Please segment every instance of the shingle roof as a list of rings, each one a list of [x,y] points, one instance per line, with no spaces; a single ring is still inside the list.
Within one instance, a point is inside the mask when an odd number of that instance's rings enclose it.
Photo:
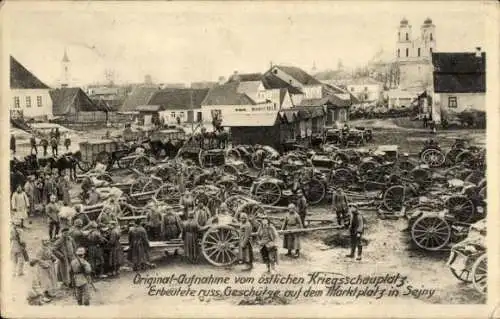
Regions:
[[[476,57],[475,53],[432,53],[432,61],[434,68],[433,76],[434,90],[437,93],[482,93],[486,92],[486,54],[482,52],[481,57]]]
[[[244,113],[232,112],[224,115],[222,121],[222,126],[227,127],[255,127],[260,126],[265,127],[274,126],[278,119],[278,112],[254,113]]]
[[[73,107],[75,111],[89,112],[96,111],[107,111],[107,109],[101,105],[97,105],[79,88],[58,88],[49,91],[53,104],[53,114],[57,116],[65,115],[69,113]]]
[[[177,109],[197,109],[201,108],[201,104],[206,97],[210,89],[190,89],[186,88],[182,89],[170,88],[166,88],[168,89],[163,89],[154,93],[147,104],[152,105],[160,105],[162,110]]]
[[[249,97],[243,93],[238,93],[239,82],[228,82],[224,84],[216,86],[209,90],[208,93],[202,103],[202,105],[255,105],[256,103]]]
[[[16,60],[14,57],[10,56],[10,89],[49,89],[49,87],[41,81],[34,75]]]
[[[136,106],[148,104],[149,101],[155,92],[159,90],[157,87],[151,87],[140,86],[133,88],[132,92],[126,98],[121,108],[122,111],[130,111],[135,110]]]
[[[291,76],[299,82],[304,85],[317,85],[322,83],[316,79],[312,76],[303,70],[297,67],[290,66],[286,66],[276,65],[278,66],[273,66],[273,68],[278,68],[282,70],[284,72]]]

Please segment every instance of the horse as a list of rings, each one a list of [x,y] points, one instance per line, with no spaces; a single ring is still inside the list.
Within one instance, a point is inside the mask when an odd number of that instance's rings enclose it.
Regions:
[[[69,175],[71,179],[76,180],[77,177],[76,172],[76,167],[78,166],[78,162],[81,161],[82,157],[81,153],[82,152],[78,151],[73,153],[65,153],[60,156],[55,158],[51,157],[44,159],[39,159],[40,166],[46,167],[48,166],[51,170],[56,169],[60,175],[68,169],[70,170]]]

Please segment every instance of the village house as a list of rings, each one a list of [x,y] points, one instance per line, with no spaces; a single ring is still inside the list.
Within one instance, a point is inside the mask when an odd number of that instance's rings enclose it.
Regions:
[[[376,103],[382,100],[383,85],[384,84],[370,77],[363,77],[361,78],[353,79],[347,82],[346,85],[347,91],[353,95],[358,99],[360,103]]]
[[[160,90],[154,93],[149,100],[147,105],[139,105],[135,110],[141,114],[141,118],[146,126],[157,121],[167,124],[177,124],[199,122],[203,119],[202,115],[201,104],[207,95],[209,89],[193,89],[183,88],[181,89],[169,88]]]
[[[109,109],[103,104],[97,104],[89,98],[81,88],[58,88],[56,89],[50,90],[50,95],[53,102],[53,115],[57,117],[62,117],[66,121],[74,123],[107,122],[108,114]]]
[[[134,112],[136,108],[141,105],[147,105],[154,94],[160,90],[157,86],[149,85],[139,85],[132,88],[132,91],[128,94],[119,110],[121,112]]]
[[[486,53],[482,52],[481,48],[477,48],[475,53],[432,53],[432,62],[434,67],[432,91],[433,108],[432,112],[433,120],[439,123],[443,118],[460,112],[473,110],[485,112],[486,76]]]
[[[52,118],[52,100],[49,92],[50,88],[35,76],[13,57],[11,55],[10,60],[10,87],[11,103],[9,108],[10,110],[11,117],[18,117],[40,119]]]

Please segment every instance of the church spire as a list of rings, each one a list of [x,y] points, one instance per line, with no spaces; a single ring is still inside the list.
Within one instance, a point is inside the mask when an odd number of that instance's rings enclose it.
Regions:
[[[65,48],[64,53],[64,55],[62,61],[63,62],[70,62],[70,61],[67,54],[67,50]]]

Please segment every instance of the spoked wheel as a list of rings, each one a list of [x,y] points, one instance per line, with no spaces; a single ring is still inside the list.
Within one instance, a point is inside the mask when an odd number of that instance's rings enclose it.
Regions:
[[[361,163],[358,168],[358,172],[360,175],[361,176],[365,176],[368,171],[370,171],[374,170],[377,165],[374,161],[367,161]]]
[[[487,198],[487,187],[485,186],[481,188],[478,194],[479,196],[482,200],[486,200]]]
[[[474,155],[469,151],[461,151],[455,158],[455,163],[460,164],[458,163],[469,165],[467,166],[472,166],[474,162]]]
[[[238,210],[241,206],[248,202],[248,198],[245,197],[241,195],[232,195],[234,196],[229,196],[224,202],[227,206],[230,212],[231,212],[233,216]]]
[[[468,222],[472,220],[475,212],[475,208],[473,202],[468,198],[464,196],[459,195],[455,195],[450,197],[446,200],[445,205],[449,212],[451,214],[455,217],[457,221],[462,222]]]
[[[151,163],[150,164],[150,160],[146,157],[144,156],[140,156],[136,158],[135,158],[132,163],[132,167],[133,167],[140,171],[140,172],[144,172],[146,167],[149,167]]]
[[[77,163],[77,167],[83,172],[85,173],[89,171],[92,167],[91,163],[84,161],[78,161]]]
[[[442,166],[445,162],[445,156],[440,150],[434,149],[428,149],[422,153],[421,156],[421,160],[428,166],[433,168]]]
[[[175,184],[166,183],[168,184],[163,184],[156,192],[153,196],[153,198],[157,201],[162,201],[168,203],[177,203],[179,200],[180,196],[180,192],[178,188]]]
[[[384,206],[387,210],[392,211],[400,211],[403,207],[406,201],[412,197],[412,193],[409,188],[401,185],[394,185],[386,189],[382,197]]]
[[[314,205],[319,204],[324,198],[326,193],[326,189],[325,184],[321,181],[317,179],[313,178],[308,181],[304,186],[304,194],[309,204]]]
[[[269,205],[275,205],[280,201],[281,197],[281,191],[280,187],[276,182],[265,181],[258,184],[255,190],[255,195],[254,193],[255,198],[264,204]]]
[[[354,180],[354,175],[349,169],[341,168],[336,170],[335,171],[333,175],[333,180],[336,185],[343,187],[353,184]]]
[[[411,228],[411,236],[413,241],[419,248],[430,251],[436,251],[441,249],[448,244],[451,236],[451,228],[447,221],[438,216],[422,215],[413,224]]]
[[[239,237],[238,230],[230,226],[224,225],[213,225],[204,234],[201,241],[201,250],[203,255],[208,262],[215,266],[228,266],[233,264],[238,258]]]
[[[472,267],[472,281],[475,289],[479,292],[483,294],[487,294],[487,254],[485,253],[478,258],[474,263]]]
[[[229,159],[239,160],[241,159],[241,155],[238,149],[231,148],[226,151],[226,157]]]
[[[420,185],[422,185],[426,184],[430,182],[430,171],[420,168],[415,168],[417,169],[413,169],[410,174],[413,180]]]
[[[464,269],[460,271],[450,268],[450,270],[455,277],[461,281],[467,283],[471,283],[472,281],[472,277],[471,273],[468,269]]]
[[[130,187],[130,194],[134,194],[142,192],[142,190],[149,180],[145,178],[139,178],[132,183]]]
[[[461,153],[463,150],[464,149],[455,148],[457,149],[452,149],[447,153],[446,154],[445,158],[445,162],[450,165],[452,165],[456,164],[456,159],[457,155]]]
[[[348,164],[349,162],[349,157],[346,153],[340,152],[337,153],[333,155],[333,160],[336,162],[340,162],[344,164]]]

